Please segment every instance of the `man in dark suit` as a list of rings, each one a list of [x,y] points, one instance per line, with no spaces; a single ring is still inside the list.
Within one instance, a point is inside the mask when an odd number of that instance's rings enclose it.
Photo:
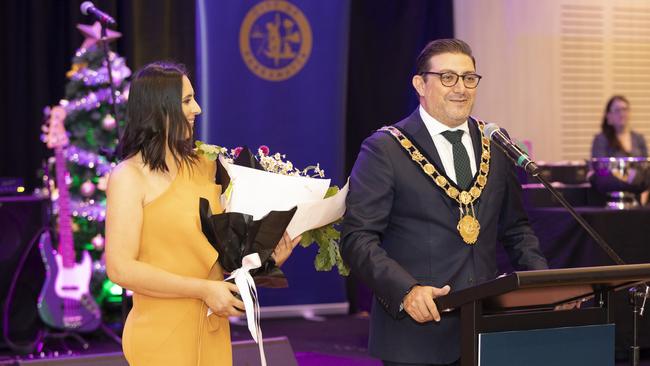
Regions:
[[[522,206],[521,189],[516,178],[513,165],[498,148],[491,149],[488,140],[482,138],[483,123],[470,117],[479,80],[470,47],[462,40],[444,39],[429,43],[417,59],[417,69],[412,81],[421,105],[410,116],[390,127],[381,129],[365,140],[351,174],[341,245],[343,258],[351,268],[374,292],[369,345],[370,353],[388,365],[455,365],[460,357],[460,326],[457,312],[439,314],[433,301],[437,297],[493,279],[497,276],[495,252],[497,242],[503,245],[516,269],[544,269],[548,267]]]

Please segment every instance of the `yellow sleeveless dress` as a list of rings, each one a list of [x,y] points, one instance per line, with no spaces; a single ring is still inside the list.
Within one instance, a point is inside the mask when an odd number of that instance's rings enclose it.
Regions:
[[[229,323],[227,318],[212,315],[207,317],[207,306],[202,300],[189,298],[166,299],[133,293],[133,307],[128,315],[123,334],[123,351],[130,366],[170,365],[181,366],[208,366],[232,365],[232,359]],[[221,210],[218,199],[222,188],[214,183],[216,163],[201,159],[191,171],[184,169],[180,171],[167,190],[144,207],[142,232],[138,260],[179,275],[204,279],[223,280],[223,273],[219,266],[212,268],[218,254],[201,232],[199,213],[199,197],[209,199],[213,213]]]

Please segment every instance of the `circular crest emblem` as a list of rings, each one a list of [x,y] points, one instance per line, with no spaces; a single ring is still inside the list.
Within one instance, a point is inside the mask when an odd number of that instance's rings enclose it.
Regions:
[[[240,52],[246,65],[254,74],[263,79],[271,81],[283,81],[293,76],[303,68],[310,56],[312,45],[312,35],[309,23],[301,10],[286,0],[264,0],[249,10],[242,23],[239,35]]]

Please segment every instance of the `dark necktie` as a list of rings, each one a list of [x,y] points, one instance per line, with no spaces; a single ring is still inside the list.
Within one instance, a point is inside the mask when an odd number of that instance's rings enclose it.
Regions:
[[[441,133],[452,145],[453,157],[457,185],[463,190],[466,190],[471,182],[472,178],[470,162],[467,151],[461,140],[464,132],[461,130],[457,130],[453,131],[449,130]]]

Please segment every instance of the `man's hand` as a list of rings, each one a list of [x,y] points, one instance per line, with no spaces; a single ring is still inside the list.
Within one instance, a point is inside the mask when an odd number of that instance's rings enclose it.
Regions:
[[[574,301],[573,301],[561,304],[554,307],[554,310],[569,310],[582,308],[581,307],[582,300],[576,300]]]
[[[272,254],[272,257],[278,268],[288,259],[291,254],[293,250],[298,244],[302,238],[302,234],[292,240],[287,232],[285,231],[281,239]]]
[[[440,321],[440,315],[434,302],[433,299],[448,294],[451,286],[447,285],[442,288],[438,288],[429,286],[422,286],[416,285],[411,290],[403,299],[404,310],[417,322],[422,323],[434,320],[436,321]]]

